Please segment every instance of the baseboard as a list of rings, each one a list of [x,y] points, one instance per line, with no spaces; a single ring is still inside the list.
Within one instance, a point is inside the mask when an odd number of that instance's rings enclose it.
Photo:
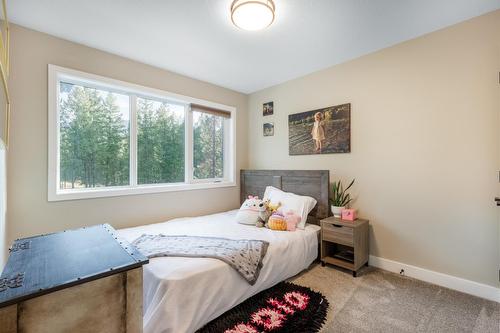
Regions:
[[[370,255],[369,260],[370,265],[378,268],[399,274],[402,269],[404,270],[404,275],[410,277],[423,281],[458,291],[486,299],[500,303],[500,288],[498,288],[457,277],[437,272],[414,266],[383,258]]]

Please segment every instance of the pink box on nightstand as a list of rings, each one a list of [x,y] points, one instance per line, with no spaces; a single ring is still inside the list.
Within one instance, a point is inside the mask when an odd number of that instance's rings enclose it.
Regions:
[[[341,219],[344,220],[352,221],[356,220],[356,211],[353,209],[343,209],[341,213]]]

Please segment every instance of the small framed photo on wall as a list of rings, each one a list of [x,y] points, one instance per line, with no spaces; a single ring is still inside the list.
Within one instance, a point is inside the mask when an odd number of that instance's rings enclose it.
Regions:
[[[274,102],[271,101],[263,104],[263,116],[266,116],[273,115],[274,111]]]
[[[274,123],[264,123],[263,126],[263,135],[266,136],[274,136]]]

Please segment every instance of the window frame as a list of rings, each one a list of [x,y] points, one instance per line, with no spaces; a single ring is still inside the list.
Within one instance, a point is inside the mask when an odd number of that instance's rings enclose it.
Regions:
[[[108,197],[203,189],[227,187],[236,186],[236,108],[234,107],[161,90],[110,78],[49,64],[48,69],[48,201],[59,201]],[[129,110],[130,124],[130,150],[129,185],[123,186],[102,187],[79,189],[59,189],[60,169],[60,162],[59,85],[61,81],[128,95],[130,106]],[[184,105],[185,119],[185,181],[181,183],[146,184],[142,185],[137,184],[137,106],[136,101],[137,97]],[[224,142],[224,177],[215,179],[193,179],[193,114],[190,109],[189,104],[198,104],[230,112],[232,117],[225,119]]]

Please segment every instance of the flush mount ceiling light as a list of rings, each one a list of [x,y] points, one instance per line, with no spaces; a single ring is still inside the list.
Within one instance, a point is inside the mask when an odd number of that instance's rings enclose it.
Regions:
[[[231,18],[234,25],[242,29],[252,31],[264,29],[273,23],[275,16],[275,3],[271,0],[234,0],[231,6]]]

